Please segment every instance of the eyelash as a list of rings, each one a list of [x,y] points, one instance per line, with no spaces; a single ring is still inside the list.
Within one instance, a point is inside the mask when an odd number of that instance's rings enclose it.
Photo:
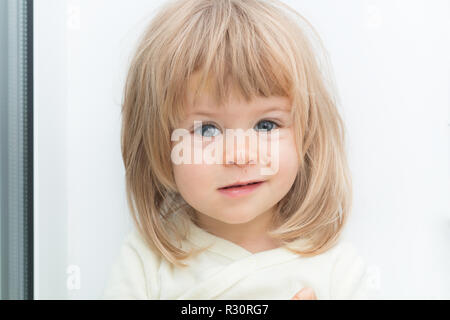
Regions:
[[[195,128],[192,128],[190,131],[191,134],[195,133],[195,130],[200,129],[205,126],[211,125],[217,128],[215,124],[213,122],[209,122],[207,121],[203,123],[202,124],[202,125]],[[271,122],[278,128],[281,128],[281,125],[276,121],[268,119],[262,119],[264,120],[260,120],[257,124],[264,121]]]

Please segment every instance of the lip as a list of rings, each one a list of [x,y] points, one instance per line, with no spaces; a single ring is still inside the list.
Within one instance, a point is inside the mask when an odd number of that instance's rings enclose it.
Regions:
[[[239,187],[233,187],[225,189],[223,188],[219,188],[218,191],[222,193],[222,194],[232,198],[235,198],[247,195],[251,193],[265,183],[265,181],[252,181],[255,182],[259,182],[257,183],[243,186]],[[245,184],[243,183],[236,183],[239,184]],[[252,182],[248,182],[246,183],[250,183]],[[232,184],[235,185],[237,184]]]
[[[265,181],[261,180],[253,179],[255,180],[242,181],[238,181],[235,183],[219,188],[220,189],[221,189],[234,186],[250,184],[251,183],[259,182],[263,182]]]

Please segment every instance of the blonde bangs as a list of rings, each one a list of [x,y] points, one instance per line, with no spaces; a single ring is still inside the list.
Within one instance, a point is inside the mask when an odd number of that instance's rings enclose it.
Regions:
[[[182,265],[179,260],[190,256],[170,240],[170,232],[181,239],[167,218],[181,208],[194,220],[193,211],[178,194],[170,163],[171,134],[185,116],[188,90],[194,92],[194,99],[205,90],[212,95],[217,107],[225,105],[231,93],[242,97],[248,102],[256,96],[285,96],[290,98],[300,165],[297,177],[291,190],[277,205],[278,214],[274,218],[275,229],[270,234],[288,244],[296,244],[292,249],[302,255],[314,255],[326,250],[336,243],[350,209],[351,199],[351,182],[345,154],[343,123],[337,110],[331,77],[326,75],[327,67],[326,53],[316,32],[306,19],[282,2],[267,0],[180,0],[167,2],[155,15],[140,39],[130,66],[124,91],[122,134],[122,154],[126,171],[126,192],[131,213],[139,230],[148,243],[174,264]]]

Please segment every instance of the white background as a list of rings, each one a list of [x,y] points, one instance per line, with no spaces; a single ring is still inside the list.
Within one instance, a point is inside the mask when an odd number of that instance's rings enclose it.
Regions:
[[[349,156],[354,184],[354,208],[343,236],[354,243],[372,270],[374,283],[379,285],[384,298],[450,298],[450,198],[449,56],[449,1],[441,0],[363,1],[362,0],[283,1],[293,6],[313,24],[323,39],[331,60],[341,100],[340,109],[347,127]],[[35,114],[35,299],[100,299],[112,263],[125,236],[132,226],[125,199],[124,172],[120,151],[120,106],[126,68],[135,42],[161,1],[131,0],[126,1],[96,0],[41,0],[35,2]]]

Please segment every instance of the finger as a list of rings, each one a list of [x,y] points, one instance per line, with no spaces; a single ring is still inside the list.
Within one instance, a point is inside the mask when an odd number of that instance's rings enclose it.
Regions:
[[[293,299],[296,300],[315,300],[317,299],[313,289],[311,288],[303,288],[295,295]]]
[[[317,300],[317,298],[313,289],[311,288],[304,288],[300,290],[291,300]]]

